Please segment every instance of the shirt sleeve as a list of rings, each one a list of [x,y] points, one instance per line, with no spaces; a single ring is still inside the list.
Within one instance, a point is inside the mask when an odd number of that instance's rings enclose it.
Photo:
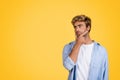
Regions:
[[[74,66],[75,65],[71,58],[70,59],[69,54],[71,51],[71,47],[68,43],[68,45],[65,45],[63,51],[63,64],[66,69],[70,71]]]
[[[108,80],[108,56],[106,50],[105,51],[105,58],[104,65],[104,69],[103,80]]]

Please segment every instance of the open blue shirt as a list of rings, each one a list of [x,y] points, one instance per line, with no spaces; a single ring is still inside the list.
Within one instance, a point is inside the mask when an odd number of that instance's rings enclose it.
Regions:
[[[88,80],[108,80],[108,58],[107,53],[105,48],[98,43],[96,42],[94,42],[94,45],[91,57],[91,60],[89,73]],[[76,80],[76,70],[77,66],[76,65],[69,56],[70,53],[75,43],[75,41],[71,42],[70,43],[65,45],[63,51],[63,64],[64,66],[69,72],[68,80]]]

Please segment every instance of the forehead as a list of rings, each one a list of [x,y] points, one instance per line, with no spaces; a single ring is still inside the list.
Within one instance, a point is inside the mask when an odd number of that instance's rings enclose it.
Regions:
[[[81,21],[78,21],[74,23],[74,26],[81,25],[85,25],[85,22]]]

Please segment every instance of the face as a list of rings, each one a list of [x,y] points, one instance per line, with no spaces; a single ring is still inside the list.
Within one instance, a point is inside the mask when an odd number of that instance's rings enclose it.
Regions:
[[[74,23],[74,26],[75,34],[77,37],[86,31],[90,29],[89,28],[88,26],[87,28],[85,22],[80,22],[78,21]]]

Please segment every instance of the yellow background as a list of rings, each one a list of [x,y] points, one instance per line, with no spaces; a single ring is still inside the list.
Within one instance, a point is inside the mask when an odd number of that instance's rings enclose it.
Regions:
[[[120,80],[120,57],[120,5],[120,1],[118,0],[63,0],[11,0],[1,0],[0,3],[0,80],[67,80],[68,72],[63,66],[62,61],[62,54],[63,46],[67,43],[74,40],[74,32],[73,28],[71,24],[71,20],[75,15],[84,14],[92,18],[92,26],[91,35],[92,39],[93,39],[98,42],[106,48],[108,52],[109,62],[109,79],[112,80]]]

